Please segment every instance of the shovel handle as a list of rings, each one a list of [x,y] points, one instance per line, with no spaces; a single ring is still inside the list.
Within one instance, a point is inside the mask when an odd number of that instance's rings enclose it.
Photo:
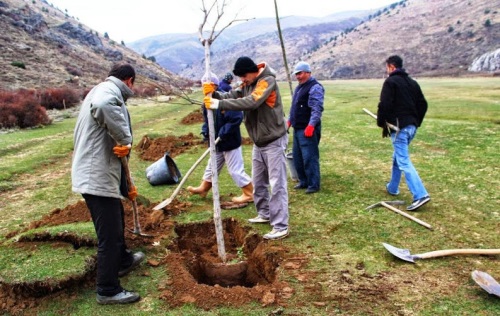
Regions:
[[[180,182],[179,184],[172,194],[169,198],[163,201],[154,207],[153,210],[159,210],[171,203],[171,202],[174,198],[179,192],[182,187],[182,186],[186,181],[189,176],[194,170],[201,162],[210,152],[210,148],[209,147],[202,155],[193,165],[187,172]],[[220,137],[219,137],[215,140],[215,144],[216,144],[220,141]]]
[[[134,186],[130,171],[130,170],[127,157],[121,157],[121,162],[125,172],[126,177],[127,185],[129,189],[133,187]],[[131,199],[133,210],[134,232],[141,232],[141,230],[138,217],[138,208],[136,199],[134,198],[135,199]]]
[[[383,201],[380,204],[389,209],[411,220],[431,230],[433,230],[432,226],[429,224],[419,219],[400,210],[394,207]]]
[[[445,256],[474,254],[481,255],[495,255],[500,254],[500,249],[450,249],[446,250],[441,250],[418,254],[412,256],[416,259],[425,259]]]

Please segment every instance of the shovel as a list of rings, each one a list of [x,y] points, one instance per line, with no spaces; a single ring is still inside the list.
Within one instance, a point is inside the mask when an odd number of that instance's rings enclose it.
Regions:
[[[385,248],[392,254],[400,259],[408,262],[415,263],[415,260],[432,258],[445,256],[460,255],[474,254],[481,255],[495,255],[500,254],[500,249],[457,249],[441,250],[412,255],[408,249],[401,249],[385,243],[382,243]]]
[[[209,147],[202,155],[193,165],[188,171],[183,178],[177,187],[169,198],[163,201],[154,207],[153,210],[157,211],[164,208],[165,207],[171,203],[177,195],[188,177],[201,162],[210,152],[210,148]],[[220,140],[220,138],[215,139],[215,144],[217,144]]]
[[[154,236],[142,233],[138,217],[138,210],[136,199],[134,198],[135,199],[131,199],[131,201],[133,209],[133,214],[134,228],[133,230],[129,229],[127,230],[131,232],[131,233],[145,237],[152,237]],[[121,157],[121,161],[122,165],[123,166],[125,171],[127,184],[129,188],[133,188],[133,182],[131,176],[127,157]]]
[[[487,273],[480,271],[476,270],[471,273],[471,275],[473,280],[483,289],[490,294],[495,295],[500,298],[500,284],[492,277]]]

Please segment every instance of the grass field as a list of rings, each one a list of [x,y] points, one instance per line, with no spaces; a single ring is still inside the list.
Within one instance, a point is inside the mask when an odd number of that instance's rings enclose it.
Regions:
[[[409,249],[412,254],[451,248],[500,248],[500,77],[462,79],[419,79],[429,105],[428,113],[411,146],[411,157],[433,200],[420,211],[411,214],[435,227],[432,231],[382,207],[367,212],[364,207],[383,200],[395,199],[386,194],[384,186],[390,175],[392,147],[388,139],[383,139],[375,121],[363,112],[362,107],[376,112],[382,80],[333,81],[323,82],[327,92],[320,145],[322,184],[321,193],[309,195],[293,190],[293,182],[289,181],[290,236],[282,242],[289,249],[288,256],[304,256],[308,258],[299,278],[281,269],[278,277],[290,284],[295,292],[283,308],[283,315],[500,315],[500,298],[490,296],[473,282],[470,275],[473,270],[483,270],[500,281],[500,256],[458,256],[422,260],[413,265],[396,259],[382,247],[382,242]],[[0,236],[20,228],[57,208],[63,208],[80,200],[80,196],[72,193],[70,175],[73,128],[75,121],[74,117],[43,128],[0,133]],[[103,307],[95,304],[94,288],[83,288],[69,301],[54,300],[37,307],[38,315],[70,314],[75,315],[93,315],[107,313],[129,315],[269,315],[279,306],[263,307],[257,302],[248,306],[205,311],[189,305],[173,310],[157,297],[157,289],[161,280],[162,269],[149,269],[150,277],[144,278],[133,274],[123,280],[124,286],[138,291],[144,297],[139,303],[128,306]],[[136,141],[146,134],[155,136],[199,134],[200,125],[181,125],[180,120],[198,106],[192,105],[170,104],[132,99],[129,105]],[[151,187],[145,177],[145,170],[152,162],[141,161],[134,153],[129,164],[140,193],[153,201],[160,201],[170,196],[175,186]],[[179,222],[203,221],[211,217],[211,201],[192,196],[193,207],[208,209],[203,212],[183,213],[175,218]],[[206,148],[199,147],[174,158],[183,175]],[[243,222],[256,214],[253,206],[224,212],[223,217],[235,217]],[[240,194],[224,170],[219,177],[221,194]],[[204,168],[199,166],[185,185],[198,185]],[[411,204],[411,196],[403,180],[399,198]],[[281,89],[287,112],[290,104],[288,85],[283,84]],[[250,173],[251,147],[243,146],[246,168]],[[268,232],[269,227],[256,225],[254,229],[260,233]]]

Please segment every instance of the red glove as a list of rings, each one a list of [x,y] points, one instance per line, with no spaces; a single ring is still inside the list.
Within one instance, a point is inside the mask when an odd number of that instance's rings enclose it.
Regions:
[[[128,193],[128,199],[132,201],[133,200],[138,196],[137,186],[133,186]]]
[[[118,145],[114,147],[113,146],[113,151],[116,156],[120,158],[124,157],[128,155],[130,151],[131,146],[130,144],[128,145]]]
[[[291,125],[291,121],[289,119],[287,122],[287,129],[289,129]]]
[[[307,137],[312,137],[314,132],[315,127],[311,125],[309,125],[305,128],[304,132],[304,136]]]

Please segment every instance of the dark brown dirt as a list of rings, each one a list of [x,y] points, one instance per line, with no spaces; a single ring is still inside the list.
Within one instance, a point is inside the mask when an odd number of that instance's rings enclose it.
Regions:
[[[202,123],[204,122],[204,118],[202,113],[201,108],[199,109],[194,111],[190,113],[185,117],[181,120],[182,124],[189,125],[193,124]]]
[[[135,147],[141,159],[149,161],[156,161],[161,158],[167,153],[173,158],[196,145],[204,144],[202,138],[195,136],[191,133],[179,137],[175,136],[168,136],[161,138],[152,139],[145,135]]]

